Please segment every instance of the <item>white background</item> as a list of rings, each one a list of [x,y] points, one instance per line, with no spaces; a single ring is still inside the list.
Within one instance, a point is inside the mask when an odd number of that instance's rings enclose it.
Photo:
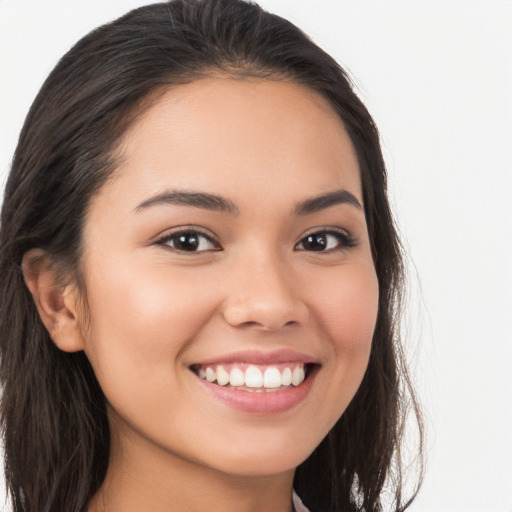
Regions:
[[[429,460],[425,483],[411,512],[512,512],[512,398],[510,312],[512,308],[512,205],[512,2],[508,0],[455,1],[321,0],[261,0],[262,6],[295,22],[352,72],[358,89],[380,127],[390,177],[392,202],[410,257],[411,280],[411,304],[405,333],[422,401],[427,411]],[[146,2],[139,0],[91,0],[73,3],[66,0],[0,0],[0,180],[3,184],[23,119],[40,85],[58,59],[79,37],[98,25]]]

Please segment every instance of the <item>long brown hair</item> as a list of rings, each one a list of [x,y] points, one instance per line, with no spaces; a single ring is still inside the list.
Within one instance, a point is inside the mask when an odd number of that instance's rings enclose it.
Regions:
[[[409,502],[402,495],[401,441],[407,412],[412,406],[422,440],[421,418],[400,349],[398,327],[403,281],[402,253],[387,199],[386,174],[377,130],[368,111],[356,95],[344,70],[292,23],[241,0],[174,0],[137,9],[84,37],[60,61],[42,87],[31,108],[24,125],[8,179],[1,216],[0,241],[0,334],[2,398],[1,415],[5,448],[5,476],[14,512],[82,512],[102,483],[106,473],[110,442],[105,399],[84,352],[67,354],[56,348],[40,319],[22,276],[21,261],[26,250],[42,247],[57,265],[69,270],[79,283],[84,216],[91,198],[115,169],[115,146],[154,91],[217,73],[291,80],[304,85],[324,96],[342,119],[357,152],[361,173],[365,211],[380,292],[379,311],[368,368],[354,400],[326,438],[296,472],[294,487],[313,511],[382,510],[381,494],[389,483],[395,511],[406,509]]]

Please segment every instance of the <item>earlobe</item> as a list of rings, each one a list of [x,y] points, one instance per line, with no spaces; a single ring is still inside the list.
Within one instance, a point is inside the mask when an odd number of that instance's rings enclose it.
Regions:
[[[22,268],[26,284],[31,293],[42,321],[57,347],[66,352],[74,352],[84,349],[84,339],[80,327],[78,305],[78,293],[75,286],[71,284],[63,284],[56,264],[50,261],[49,255],[43,249],[33,249],[24,254],[22,262]]]

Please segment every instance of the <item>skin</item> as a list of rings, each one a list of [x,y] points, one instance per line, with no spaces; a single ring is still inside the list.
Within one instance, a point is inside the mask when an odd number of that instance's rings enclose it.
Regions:
[[[310,198],[340,190],[348,191],[363,205],[358,163],[354,148],[340,119],[324,99],[300,85],[282,81],[244,80],[213,76],[165,92],[128,130],[119,149],[121,166],[93,200],[85,222],[82,268],[87,296],[87,315],[73,284],[51,297],[52,274],[28,255],[23,265],[43,319],[61,350],[85,350],[108,401],[112,440],[110,466],[103,486],[91,502],[89,511],[261,511],[289,512],[294,468],[307,458],[343,413],[358,388],[367,365],[377,313],[378,289],[363,209],[344,201],[307,214],[296,213],[296,205]],[[264,353],[289,348],[315,359],[315,375],[305,399],[287,411],[271,414],[240,411],[209,394],[189,366],[241,350]],[[215,194],[233,202],[237,213],[160,202],[137,208],[155,196],[174,189]],[[176,250],[176,237],[163,243],[161,238],[186,226],[204,234],[199,252]],[[327,228],[340,229],[344,236],[327,235],[328,249],[316,252],[303,243],[306,235],[325,232]],[[354,247],[345,247],[346,235],[354,239]]]

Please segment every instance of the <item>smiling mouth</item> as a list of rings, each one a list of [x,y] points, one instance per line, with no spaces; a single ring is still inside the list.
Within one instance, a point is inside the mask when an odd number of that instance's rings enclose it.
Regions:
[[[313,364],[300,362],[293,363],[281,363],[274,365],[261,365],[242,363],[237,363],[206,365],[194,365],[190,368],[199,378],[222,387],[255,393],[282,391],[299,386],[307,379],[311,372]]]

